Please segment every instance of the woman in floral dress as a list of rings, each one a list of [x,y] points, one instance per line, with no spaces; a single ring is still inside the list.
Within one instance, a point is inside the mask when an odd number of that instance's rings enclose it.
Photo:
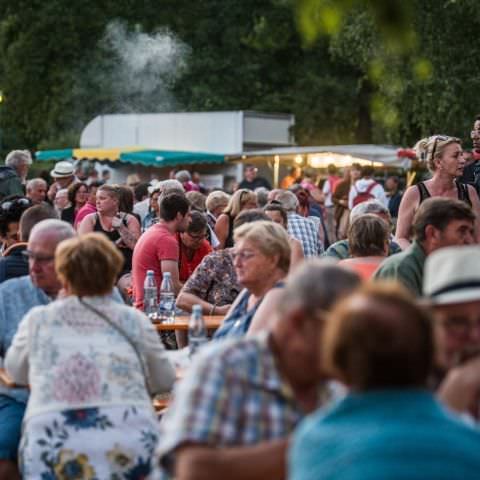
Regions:
[[[170,390],[175,377],[173,368],[164,356],[164,351],[157,334],[146,317],[135,309],[114,302],[109,296],[122,263],[121,255],[109,240],[99,233],[91,233],[82,237],[66,240],[56,250],[55,267],[67,296],[46,306],[33,308],[23,319],[5,360],[5,369],[17,384],[30,384],[31,392],[25,416],[20,451],[20,464],[24,479],[48,480],[52,479],[113,480],[146,478],[150,472],[152,455],[157,441],[157,420],[151,404],[151,395]]]

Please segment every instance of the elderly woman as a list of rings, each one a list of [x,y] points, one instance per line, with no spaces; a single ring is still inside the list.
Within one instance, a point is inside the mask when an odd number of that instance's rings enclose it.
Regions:
[[[140,235],[140,226],[138,220],[131,214],[119,211],[119,207],[121,198],[121,193],[118,187],[111,185],[102,185],[97,191],[97,197],[96,202],[97,212],[90,214],[85,217],[80,225],[78,230],[80,235],[94,231],[103,233],[111,242],[115,244],[122,254],[124,259],[123,266],[120,272],[121,276],[131,271],[133,249]]]
[[[250,190],[246,189],[240,189],[233,194],[226,208],[218,218],[215,227],[215,233],[219,241],[219,249],[233,247],[233,223],[235,218],[241,211],[256,208],[257,206],[256,194]]]
[[[206,197],[207,220],[211,229],[215,229],[215,225],[217,221],[217,219],[227,207],[230,197],[229,195],[222,191],[213,191]]]
[[[480,213],[480,200],[473,186],[460,183],[457,178],[462,175],[465,164],[460,139],[441,135],[435,135],[418,141],[415,147],[417,156],[425,162],[428,168],[432,173],[432,178],[424,182],[419,183],[407,189],[402,198],[399,209],[396,234],[399,244],[403,249],[409,247],[411,230],[414,215],[419,206],[426,198],[438,196],[463,200],[471,206],[478,220]]]
[[[176,301],[177,306],[183,310],[191,313],[193,305],[198,304],[202,306],[202,310],[205,315],[225,315],[228,311],[242,288],[238,282],[232,258],[233,248],[214,251],[206,256],[192,274],[181,289]],[[234,230],[245,224],[268,219],[264,212],[258,209],[244,210],[234,219]]]
[[[147,477],[151,467],[150,463],[157,439],[158,424],[151,402],[151,395],[170,390],[175,377],[173,369],[166,358],[157,334],[146,317],[137,310],[114,302],[110,296],[121,265],[121,255],[102,234],[93,233],[64,241],[57,247],[55,259],[56,272],[68,296],[51,304],[33,309],[23,319],[5,359],[5,369],[18,385],[30,385],[31,392],[25,416],[20,452],[23,479],[52,478],[134,478]]]
[[[339,265],[353,270],[364,280],[369,280],[375,271],[388,254],[389,242],[389,229],[384,220],[373,214],[365,214],[355,219],[351,224],[348,231],[348,237],[350,258],[344,259],[339,262]]]
[[[283,286],[283,280],[288,273],[290,266],[291,249],[288,235],[283,227],[271,221],[261,221],[250,224],[246,224],[236,229],[234,234],[235,246],[233,254],[235,271],[239,282],[244,288],[233,304],[222,325],[214,335],[214,339],[240,337],[246,334],[253,318],[266,293],[275,288]]]
[[[68,189],[68,198],[70,206],[66,208],[61,211],[61,220],[66,221],[72,225],[74,225],[77,213],[84,206],[88,200],[89,188],[85,183],[81,182],[77,182],[70,185]]]

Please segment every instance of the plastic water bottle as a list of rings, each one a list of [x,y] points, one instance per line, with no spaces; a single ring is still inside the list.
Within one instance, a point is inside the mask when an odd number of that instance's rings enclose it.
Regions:
[[[144,285],[144,313],[148,316],[151,321],[155,321],[157,316],[158,300],[158,292],[153,270],[148,270],[145,278]]]
[[[175,296],[172,283],[171,278],[170,272],[164,272],[163,277],[160,289],[160,299],[158,309],[158,318],[160,322],[165,323],[173,323],[175,319]]]
[[[204,320],[202,314],[202,309],[201,305],[193,305],[192,312],[189,323],[188,337],[189,343],[189,353],[191,357],[208,341],[207,336],[207,331]]]

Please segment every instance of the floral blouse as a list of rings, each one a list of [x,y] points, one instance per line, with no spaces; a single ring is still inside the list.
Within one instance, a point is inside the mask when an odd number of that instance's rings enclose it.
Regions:
[[[175,377],[174,369],[166,358],[158,336],[152,325],[142,313],[130,307],[116,303],[108,297],[87,297],[82,299],[102,312],[125,331],[140,351],[148,378],[149,392],[147,390],[141,364],[135,350],[121,334],[101,317],[85,307],[75,295],[42,306],[33,308],[22,320],[5,359],[5,368],[14,381],[21,385],[30,384],[31,392],[26,414],[26,418],[42,413],[87,407],[121,405],[151,406],[150,394],[168,391],[172,387]]]
[[[232,304],[242,288],[238,283],[231,254],[232,248],[223,250],[216,251],[204,257],[202,261],[184,285],[182,291],[188,293],[195,295],[212,304],[220,306]]]

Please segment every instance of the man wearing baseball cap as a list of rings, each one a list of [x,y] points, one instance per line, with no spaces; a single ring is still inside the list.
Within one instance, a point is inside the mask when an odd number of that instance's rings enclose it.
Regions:
[[[48,198],[52,203],[55,198],[55,196],[58,190],[67,188],[73,183],[77,181],[74,175],[74,167],[72,163],[68,161],[61,161],[56,163],[54,169],[50,172],[50,176],[55,180],[50,187],[47,194]]]
[[[437,363],[438,371],[437,381],[440,380],[437,390],[440,399],[453,410],[479,420],[480,415],[480,245],[443,248],[432,253],[427,259],[425,265],[423,289],[426,298],[432,309],[434,316],[434,325],[437,342]]]

